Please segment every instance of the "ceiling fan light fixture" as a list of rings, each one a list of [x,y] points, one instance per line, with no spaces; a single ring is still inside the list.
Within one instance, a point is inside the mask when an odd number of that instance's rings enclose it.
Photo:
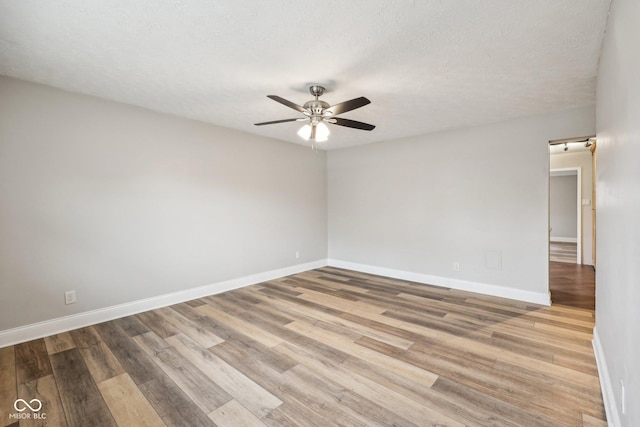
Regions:
[[[312,129],[310,124],[305,124],[304,126],[299,129],[297,133],[301,138],[305,140],[309,140],[311,135],[311,129]]]
[[[325,123],[321,122],[320,122],[316,125],[316,129],[315,140],[318,142],[324,142],[328,140],[328,137],[330,133],[330,131],[328,127]]]
[[[308,89],[315,99],[307,102],[301,106],[276,95],[267,95],[267,97],[275,101],[301,113],[307,117],[299,118],[295,118],[256,123],[254,124],[258,126],[297,121],[306,121],[307,123],[297,131],[298,136],[307,141],[312,141],[312,148],[315,142],[323,142],[327,141],[330,133],[327,123],[340,126],[368,131],[374,130],[375,126],[370,124],[348,119],[341,118],[336,116],[364,106],[371,102],[365,97],[356,98],[333,105],[318,99],[324,92],[325,88],[321,86],[313,85]]]
[[[314,141],[319,142],[323,142],[327,141],[330,131],[324,122],[319,122],[315,124],[316,131]],[[307,123],[298,130],[297,134],[303,139],[307,141],[311,139],[312,129],[313,125],[311,123]]]

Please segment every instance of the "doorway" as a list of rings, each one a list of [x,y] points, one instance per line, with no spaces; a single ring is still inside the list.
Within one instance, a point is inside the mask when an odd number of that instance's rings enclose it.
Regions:
[[[549,190],[550,260],[560,262],[566,262],[578,264],[582,264],[582,171],[581,167],[570,167],[566,168],[550,169]]]
[[[595,142],[595,137],[579,137],[581,138],[553,141],[549,142],[550,165],[549,182],[549,287],[552,304],[568,306],[582,309],[595,310],[595,272],[593,266],[595,255],[593,248],[595,244],[593,199],[595,195],[593,189],[594,159],[592,155]],[[565,223],[558,222],[558,218],[552,218],[554,198],[552,186],[552,180],[564,181]],[[573,222],[569,222],[567,212],[572,213],[571,218]]]

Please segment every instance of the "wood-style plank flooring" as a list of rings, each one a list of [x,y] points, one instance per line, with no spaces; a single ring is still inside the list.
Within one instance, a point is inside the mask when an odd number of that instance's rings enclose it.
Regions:
[[[550,261],[559,262],[570,263],[577,264],[577,243],[563,242],[550,242],[549,247],[549,257]]]
[[[594,311],[560,306],[545,307],[326,267],[268,282],[0,349],[0,425],[101,426],[465,426],[605,426],[605,415],[591,343]],[[16,398],[41,400],[46,419],[39,421],[9,419]]]
[[[595,310],[595,271],[593,266],[550,261],[549,265],[550,273],[550,287],[552,303],[559,305]]]

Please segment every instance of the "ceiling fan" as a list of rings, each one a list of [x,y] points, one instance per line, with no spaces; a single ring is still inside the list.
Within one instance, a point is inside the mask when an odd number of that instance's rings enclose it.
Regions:
[[[309,86],[309,91],[315,98],[301,106],[276,95],[267,95],[267,97],[273,100],[304,114],[305,117],[280,120],[257,123],[254,124],[258,126],[297,121],[301,121],[308,122],[298,131],[298,135],[307,140],[322,142],[328,140],[329,130],[325,123],[369,131],[373,130],[375,126],[367,123],[336,117],[337,115],[365,106],[371,101],[364,97],[360,97],[330,106],[327,102],[317,99],[326,92],[324,87],[316,85]]]

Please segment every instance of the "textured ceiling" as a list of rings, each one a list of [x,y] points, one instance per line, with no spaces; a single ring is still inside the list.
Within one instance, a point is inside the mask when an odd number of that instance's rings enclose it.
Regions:
[[[250,0],[193,0],[189,1],[123,0],[0,0],[0,74],[165,112],[294,143],[304,143],[295,133],[301,125],[297,122],[255,127],[256,122],[298,117],[299,113],[265,97],[275,93],[300,105],[311,98],[307,89],[310,82],[324,85],[329,90],[321,99],[333,104],[364,95],[373,103],[340,116],[377,125],[372,132],[334,126],[325,148],[339,148],[561,110],[594,103],[597,66],[610,0],[436,0],[272,1]]]

